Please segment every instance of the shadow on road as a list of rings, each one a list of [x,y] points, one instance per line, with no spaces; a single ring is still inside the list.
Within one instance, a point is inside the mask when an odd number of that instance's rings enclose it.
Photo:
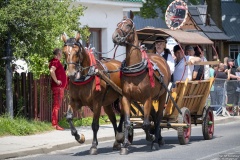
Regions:
[[[129,148],[129,154],[139,152],[154,152],[159,150],[151,150],[151,143],[146,141],[145,139],[141,139],[139,140],[133,141],[133,143]],[[104,148],[100,146],[98,149],[98,155],[105,154],[115,154],[120,152],[120,150],[116,151],[115,151],[110,147],[106,147]],[[85,151],[81,151],[77,153],[73,154],[73,156],[84,156],[89,155],[89,150],[83,150]],[[165,142],[165,145],[160,147],[160,150],[170,149],[176,146],[173,145]]]
[[[159,151],[157,150],[151,150],[151,142],[149,142],[144,139],[140,139],[133,141],[133,143],[129,148],[129,154],[133,153],[144,152],[152,152]],[[180,145],[178,140],[177,136],[167,136],[169,137],[164,137],[165,144],[164,146],[160,146],[160,148],[159,150],[166,150],[171,149],[179,145]],[[108,147],[102,147],[100,144],[98,150],[98,155],[108,155],[119,154],[120,150],[116,151],[111,148],[113,147],[106,146]],[[187,144],[185,145],[189,145],[193,143],[198,142],[205,141],[203,137],[204,136],[191,136],[190,142]],[[77,153],[73,154],[73,156],[84,156],[89,155],[89,149],[87,150],[81,151]],[[222,137],[217,137],[215,135],[213,139],[221,138]]]

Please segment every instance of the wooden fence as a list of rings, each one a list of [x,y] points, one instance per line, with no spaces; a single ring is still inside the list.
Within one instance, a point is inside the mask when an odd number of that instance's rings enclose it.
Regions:
[[[32,73],[22,73],[21,75],[17,74],[14,74],[13,79],[13,104],[14,116],[18,116],[20,115],[26,118],[30,119],[34,119],[42,121],[51,121],[52,105],[52,101],[51,80],[50,76],[45,75],[41,76],[39,80],[33,80],[33,76]],[[59,119],[62,119],[64,117],[64,113],[66,113],[69,101],[68,96],[68,92],[66,89],[62,105],[59,111]],[[1,115],[7,112],[6,105],[6,90],[0,90],[0,115]],[[80,118],[92,116],[92,111],[87,107],[82,107],[82,109],[74,113],[74,117]],[[100,115],[105,115],[103,108]]]

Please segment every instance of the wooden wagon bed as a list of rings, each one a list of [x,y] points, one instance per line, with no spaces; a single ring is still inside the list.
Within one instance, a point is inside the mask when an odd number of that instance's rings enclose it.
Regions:
[[[212,84],[213,84],[214,78],[212,78],[208,80],[196,81],[188,81],[188,79],[184,82],[179,82],[175,85],[178,87],[172,89],[172,96],[174,97],[175,101],[180,109],[183,107],[189,108],[191,116],[198,116],[196,117],[202,116],[203,110],[205,106],[206,101],[209,95]],[[178,115],[178,111],[177,110],[173,104],[173,102],[169,99],[165,110],[164,117],[166,119],[176,119]]]

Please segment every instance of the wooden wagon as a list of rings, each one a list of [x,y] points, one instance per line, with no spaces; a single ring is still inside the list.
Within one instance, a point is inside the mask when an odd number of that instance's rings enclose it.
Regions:
[[[169,97],[166,103],[163,120],[160,125],[161,128],[172,128],[177,130],[179,142],[181,144],[186,144],[189,142],[191,134],[191,124],[202,124],[202,129],[203,137],[207,140],[212,138],[214,133],[214,115],[212,109],[206,105],[206,101],[209,95],[212,85],[214,81],[214,78],[210,78],[209,80],[193,81],[185,80],[187,81],[180,81],[176,83],[176,87],[168,91]],[[206,45],[211,45],[214,43],[212,41],[196,33],[187,32],[181,31],[174,31],[165,29],[153,28],[145,28],[137,31],[139,40],[142,40],[142,44],[150,46],[155,40],[157,36],[173,37],[179,44]],[[131,121],[133,125],[133,128],[141,128],[142,126],[143,110],[142,105],[133,101],[131,111]],[[220,63],[216,61],[209,61],[207,62],[199,62],[198,65],[215,64]],[[154,110],[157,111],[158,102],[154,100],[153,105]]]
[[[164,116],[160,126],[162,128],[172,128],[176,129],[178,133],[178,137],[180,144],[185,144],[189,142],[191,134],[191,124],[202,124],[202,130],[204,138],[207,140],[212,138],[214,131],[214,115],[212,109],[208,106],[206,106],[206,101],[208,97],[210,90],[214,80],[214,78],[210,78],[209,80],[195,81],[189,81],[187,80],[183,82],[178,82],[176,88],[171,89],[171,95],[174,101],[168,99],[164,112]],[[143,112],[143,108],[139,107],[141,104],[136,105],[136,103],[132,105],[131,117],[131,121],[133,124],[134,128],[141,128]],[[156,112],[157,110],[158,102],[154,100],[153,105]],[[176,103],[177,107],[173,104]]]

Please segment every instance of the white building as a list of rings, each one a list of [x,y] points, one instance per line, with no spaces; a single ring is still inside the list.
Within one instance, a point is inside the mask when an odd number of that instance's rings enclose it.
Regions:
[[[130,10],[135,11],[140,11],[140,7],[142,7],[142,0],[77,0],[73,5],[80,4],[87,7],[87,8],[84,12],[84,16],[79,18],[82,25],[86,25],[89,26],[91,32],[90,41],[91,47],[95,47],[96,51],[105,52],[109,52],[107,55],[103,53],[102,57],[104,57],[113,58],[114,50],[113,51],[114,44],[112,41],[112,35],[115,30],[117,26],[117,23],[121,21],[123,17],[124,16],[128,16],[128,14]],[[121,62],[125,57],[125,47],[118,47],[116,54],[116,59],[120,60]],[[111,52],[108,51],[112,50]],[[121,56],[118,55],[123,55]]]

